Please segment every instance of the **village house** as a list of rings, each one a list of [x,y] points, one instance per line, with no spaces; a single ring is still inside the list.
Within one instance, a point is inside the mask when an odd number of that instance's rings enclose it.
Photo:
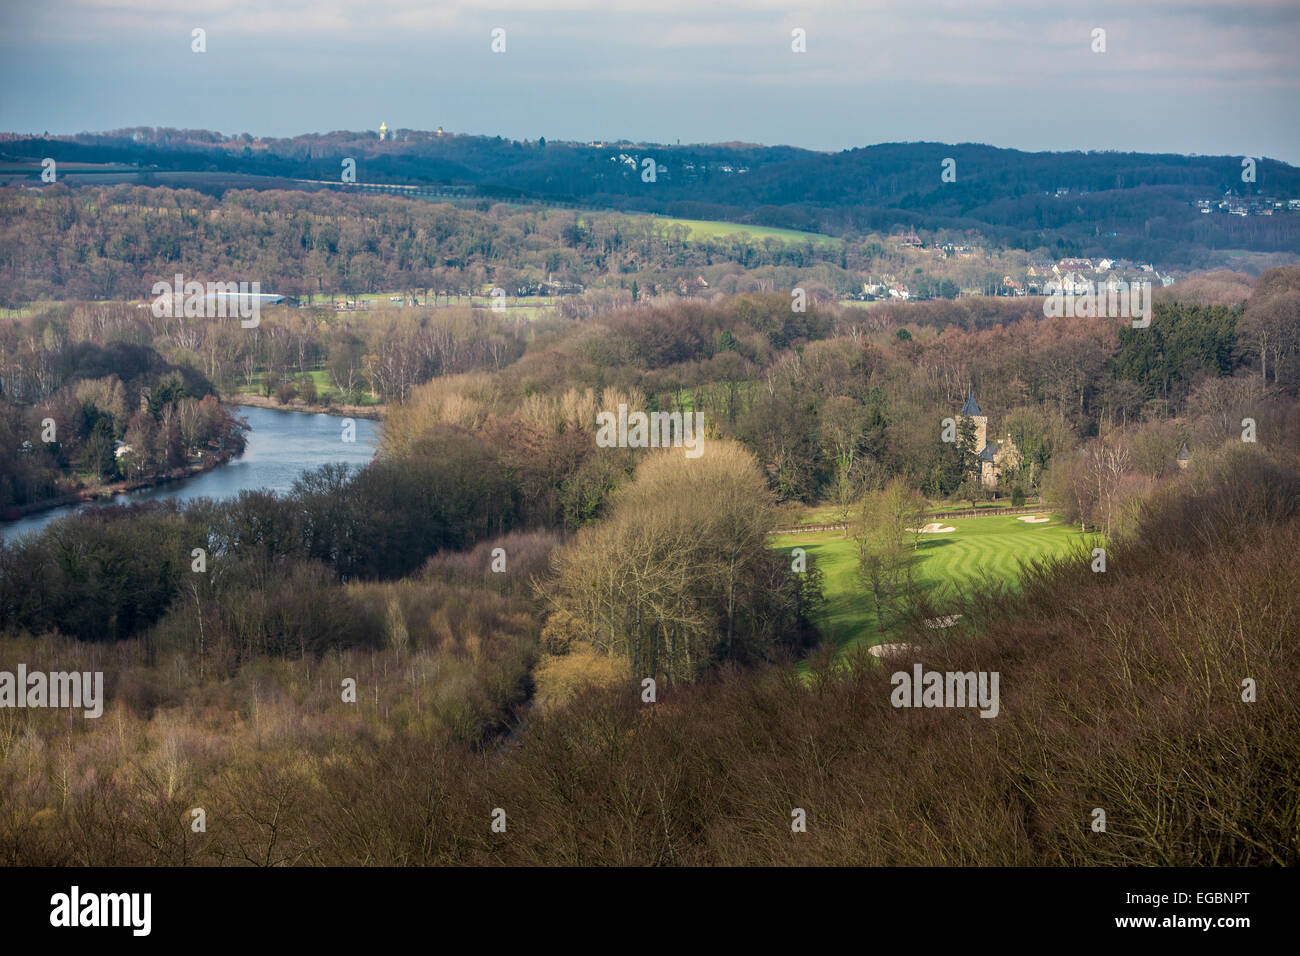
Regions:
[[[1061,274],[1057,283],[1062,293],[1066,295],[1081,295],[1088,291],[1092,288],[1091,282],[1083,276],[1073,272]]]
[[[556,280],[552,277],[540,284],[541,294],[545,296],[557,296],[580,295],[586,289],[582,283],[560,280]]]
[[[678,279],[678,290],[679,294],[685,297],[709,297],[709,283],[701,276],[697,276],[696,280],[691,280],[684,278]]]
[[[1053,272],[1059,275],[1066,273],[1093,272],[1093,266],[1091,260],[1078,258],[1067,258],[1059,261],[1053,268]]]

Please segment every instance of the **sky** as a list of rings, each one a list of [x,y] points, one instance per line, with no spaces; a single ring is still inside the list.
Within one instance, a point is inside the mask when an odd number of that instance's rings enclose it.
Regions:
[[[0,132],[63,134],[138,126],[176,127],[268,136],[391,127],[496,135],[514,139],[745,142],[834,150],[897,141],[975,142],[1031,150],[1105,149],[1267,157],[1300,164],[1300,0],[1072,2],[1005,0],[790,0],[491,0],[482,3],[304,0],[0,0]],[[206,53],[193,52],[193,30],[205,30]],[[791,50],[795,29],[805,31],[806,53]],[[494,29],[504,30],[504,52],[492,52]],[[1095,52],[1095,30],[1104,30],[1105,52]]]

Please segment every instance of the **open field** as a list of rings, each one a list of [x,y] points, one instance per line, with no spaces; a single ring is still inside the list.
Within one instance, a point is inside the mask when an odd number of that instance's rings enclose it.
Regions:
[[[308,374],[317,387],[318,395],[327,396],[336,404],[343,403],[345,397],[333,384],[332,378],[328,370],[320,367],[309,370]],[[237,396],[262,396],[266,371],[260,370],[254,374],[252,386],[243,382],[233,393]],[[358,399],[356,404],[362,406],[372,406],[380,404],[379,399],[367,390]],[[293,371],[286,380],[296,385],[302,377]]]
[[[0,308],[0,319],[25,319],[37,314],[54,305],[56,303],[43,302],[10,308]]]
[[[955,531],[923,535],[914,560],[913,572],[920,585],[927,590],[973,584],[984,576],[998,581],[1013,582],[1018,579],[1020,562],[1095,546],[1098,535],[1081,535],[1077,528],[1055,519],[1039,524],[1023,522],[1009,515],[947,520],[943,523]],[[823,572],[826,604],[820,624],[824,639],[843,649],[889,641],[892,628],[878,632],[872,600],[857,579],[857,554],[855,540],[838,531],[776,536],[773,546],[787,552],[795,546],[803,547]]]
[[[688,240],[695,240],[724,238],[746,233],[755,241],[770,238],[785,242],[809,242],[815,245],[838,245],[842,240],[820,234],[781,228],[739,224],[720,221],[706,221],[654,216],[655,223],[666,225],[681,225],[690,230]]]
[[[315,293],[309,308],[333,310],[335,302],[349,302],[354,304],[354,308],[343,310],[349,313],[408,308],[430,309],[451,307],[464,308],[493,308],[494,301],[486,289],[474,295],[452,296],[450,300],[440,297],[436,302],[417,291],[416,296],[420,303],[418,308],[391,301],[392,296],[402,296],[401,290],[389,290],[370,293]],[[502,312],[512,317],[534,320],[554,312],[560,298],[552,296],[507,296]]]

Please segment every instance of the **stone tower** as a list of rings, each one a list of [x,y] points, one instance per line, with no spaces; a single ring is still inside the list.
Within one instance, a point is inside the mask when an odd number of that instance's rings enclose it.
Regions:
[[[988,418],[984,416],[973,395],[973,391],[969,394],[960,415],[970,417],[973,421],[975,428],[974,450],[977,454],[982,451],[987,443],[987,426]]]

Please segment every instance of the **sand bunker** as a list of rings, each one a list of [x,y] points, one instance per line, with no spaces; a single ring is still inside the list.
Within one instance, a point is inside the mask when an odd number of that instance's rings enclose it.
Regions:
[[[932,522],[925,525],[919,529],[919,533],[942,533],[955,531],[955,528],[951,526],[946,526],[936,522]],[[910,528],[904,529],[910,533],[916,533],[918,529]]]
[[[1028,516],[1020,516],[1018,520],[1029,523],[1042,523],[1050,520],[1049,516],[1041,516],[1032,515]]]
[[[925,620],[926,627],[932,629],[940,629],[955,626],[962,616],[961,614],[953,614]]]
[[[879,658],[899,656],[900,655],[917,649],[916,645],[905,643],[886,643],[872,646],[868,648],[868,653]]]

